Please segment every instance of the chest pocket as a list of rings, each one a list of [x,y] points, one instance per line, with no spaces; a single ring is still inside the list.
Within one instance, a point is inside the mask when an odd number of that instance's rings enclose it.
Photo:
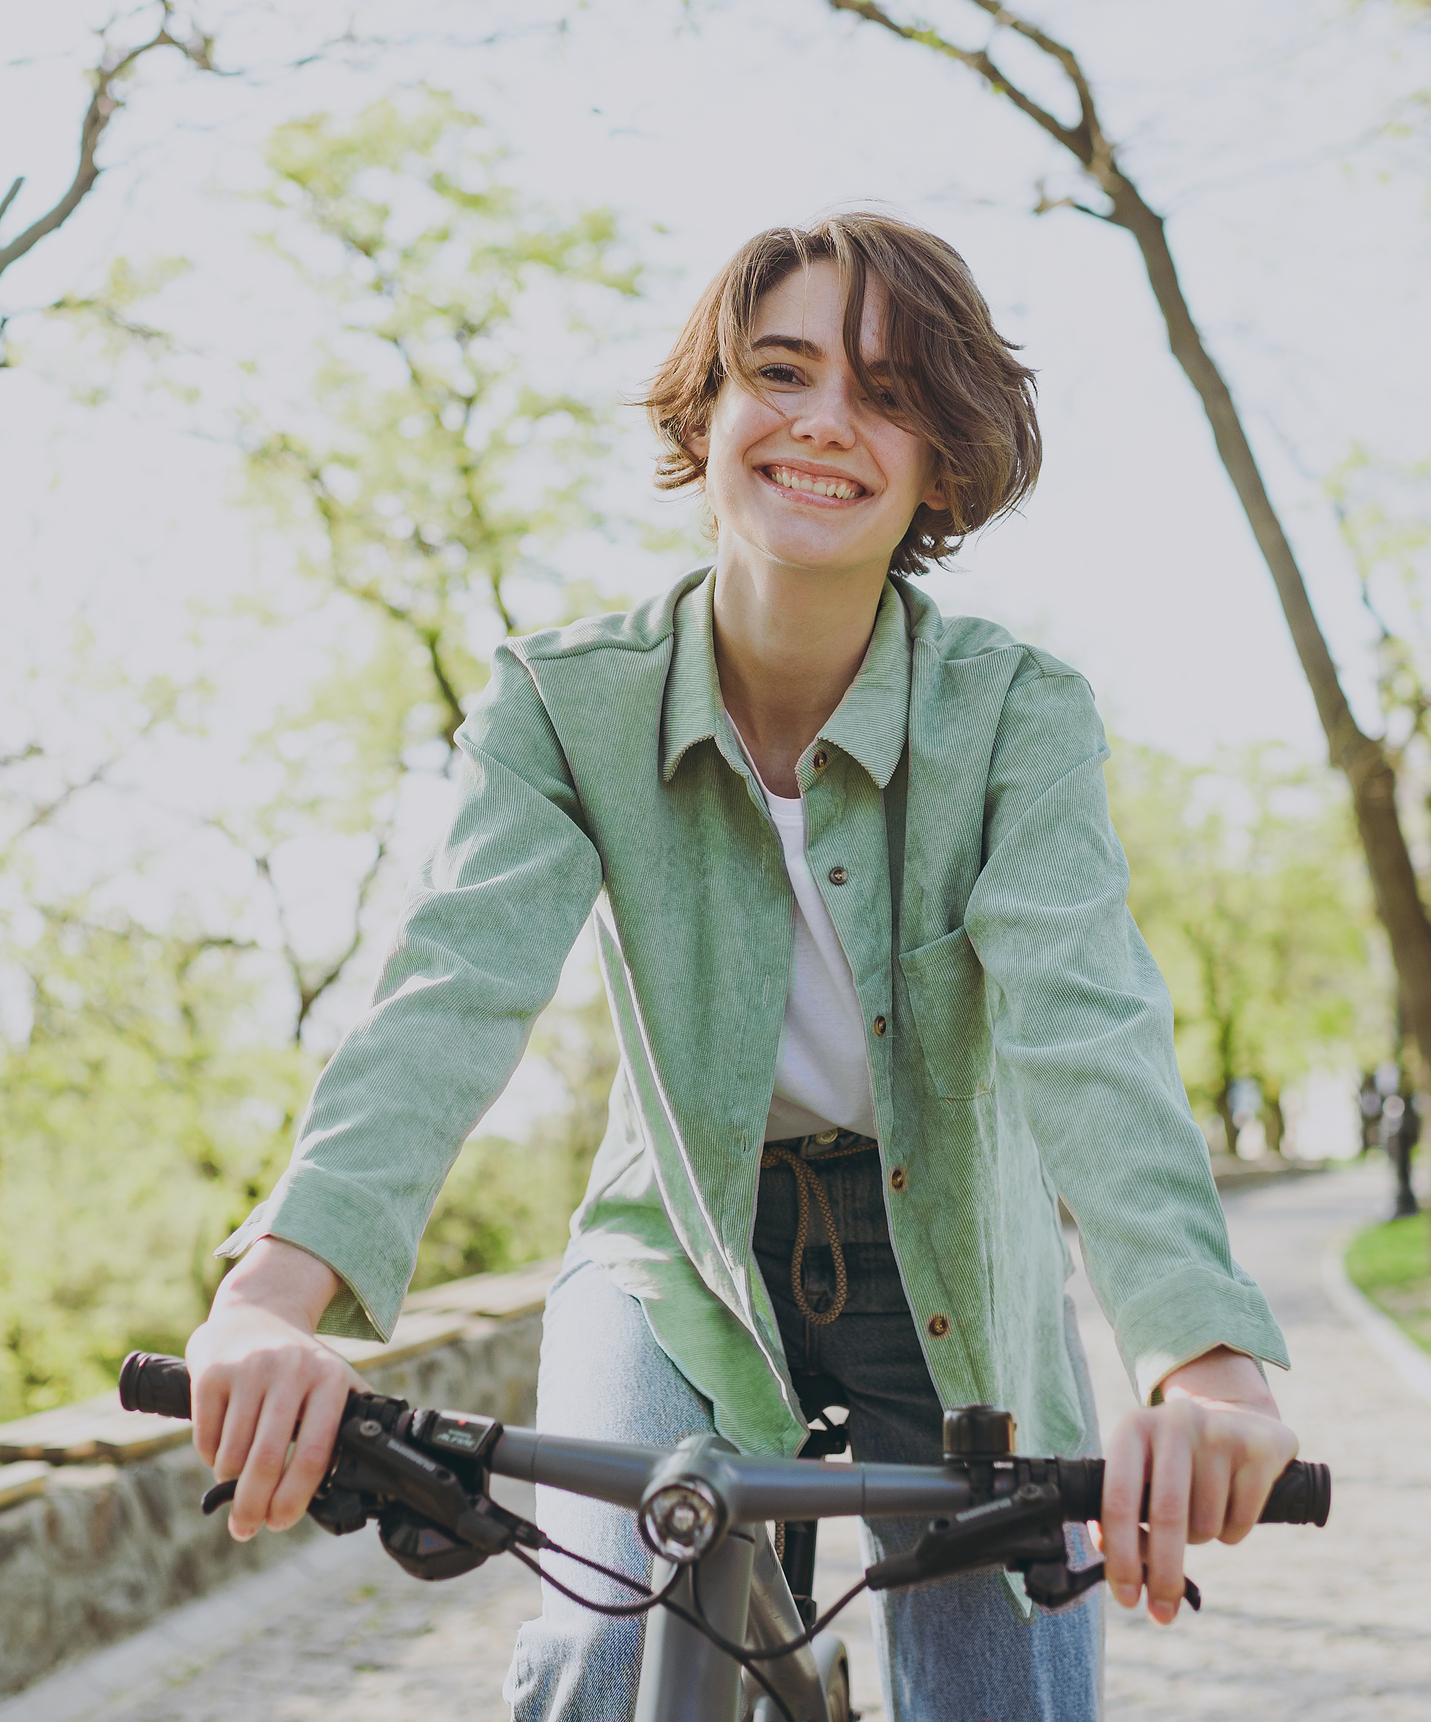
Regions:
[[[930,1078],[938,1097],[947,1100],[966,1099],[989,1093],[992,1087],[993,1054],[983,968],[962,926],[923,947],[899,956],[916,1028]]]

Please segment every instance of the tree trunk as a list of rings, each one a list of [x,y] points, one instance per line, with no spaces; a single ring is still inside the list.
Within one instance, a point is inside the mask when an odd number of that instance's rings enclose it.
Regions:
[[[1237,1123],[1231,1101],[1231,1084],[1225,1082],[1218,1092],[1215,1101],[1215,1111],[1223,1126],[1225,1141],[1225,1150],[1228,1155],[1236,1157],[1240,1129]]]
[[[998,0],[970,0],[1000,28],[1014,32],[1059,68],[1079,106],[1078,122],[1067,124],[1013,83],[984,50],[965,49],[927,25],[900,24],[875,0],[827,0],[833,11],[853,15],[972,71],[1072,155],[1109,200],[1112,210],[1102,213],[1068,198],[1039,201],[1039,212],[1067,205],[1127,229],[1139,245],[1150,283],[1167,328],[1170,347],[1202,400],[1225,468],[1231,478],[1272,577],[1327,739],[1331,761],[1348,779],[1379,916],[1387,931],[1398,978],[1398,1001],[1408,1035],[1420,1053],[1424,1076],[1431,1078],[1431,918],[1422,899],[1397,810],[1395,773],[1381,742],[1362,733],[1352,715],[1293,554],[1267,493],[1231,394],[1202,341],[1182,292],[1162,221],[1117,166],[1115,150],[1104,131],[1089,82],[1074,52]]]
[[[1204,345],[1185,301],[1162,221],[1124,176],[1112,169],[1098,177],[1113,206],[1109,220],[1130,232],[1139,245],[1151,286],[1167,327],[1170,348],[1198,393],[1213,430],[1219,456],[1235,488],[1272,577],[1328,743],[1330,759],[1348,780],[1379,916],[1387,932],[1396,969],[1401,1012],[1427,1072],[1431,1072],[1431,926],[1399,818],[1395,772],[1380,741],[1363,733],[1354,719],[1291,548],[1272,505],[1228,387]]]
[[[1269,1084],[1264,1082],[1263,1089],[1264,1098],[1262,1115],[1268,1151],[1282,1156],[1286,1132],[1286,1123],[1280,1093]]]

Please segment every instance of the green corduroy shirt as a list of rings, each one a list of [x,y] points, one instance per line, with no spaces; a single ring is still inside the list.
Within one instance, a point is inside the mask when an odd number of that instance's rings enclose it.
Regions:
[[[751,1243],[760,1156],[781,1038],[792,950],[793,902],[778,837],[723,708],[714,656],[713,573],[701,569],[646,606],[503,643],[488,687],[458,733],[464,784],[452,821],[413,883],[370,1010],[344,1039],[317,1084],[289,1170],[220,1253],[233,1256],[264,1233],[291,1241],[328,1263],[344,1282],[321,1331],[386,1338],[395,1321],[429,1212],[459,1147],[506,1084],[591,911],[621,1054],[608,1125],[572,1231],[643,1308],[657,1342],[713,1405],[718,1429],[744,1450],[796,1453],[806,1434]],[[1068,667],[983,620],[946,617],[909,582],[890,579],[861,671],[798,765],[811,866],[848,958],[865,1018],[890,1234],[933,1381],[945,1405],[987,1400],[1015,1410],[1024,1452],[1076,1452],[1090,1435],[1065,1337],[1063,1285],[1071,1266],[1057,1217],[1059,1195],[1078,1221],[1088,1270],[1142,1400],[1171,1369],[1221,1343],[1285,1366],[1284,1342],[1260,1290],[1233,1262],[1204,1144],[1174,1062],[1170,997],[1127,908],[1127,866],[1108,816],[1101,764],[1108,753],[1088,684]]]

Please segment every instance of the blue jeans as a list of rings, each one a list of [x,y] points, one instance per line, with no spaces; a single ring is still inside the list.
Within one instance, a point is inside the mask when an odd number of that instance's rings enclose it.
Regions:
[[[826,1327],[809,1323],[797,1308],[790,1281],[797,1218],[794,1174],[783,1165],[762,1172],[754,1237],[754,1253],[774,1305],[795,1385],[818,1374],[841,1384],[854,1459],[938,1465],[942,1457],[941,1415],[888,1237],[878,1154],[870,1152],[834,1160],[821,1170],[846,1262],[848,1293],[842,1315]],[[1102,1713],[1102,1587],[1067,1612],[1019,1620],[999,1572],[981,1572],[876,1595],[870,1600],[888,1722],[1095,1722]],[[574,1242],[548,1297],[538,1385],[538,1427],[603,1439],[665,1445],[713,1428],[710,1407],[656,1345],[639,1305],[583,1254]],[[504,1693],[518,1722],[630,1722],[638,1686],[643,1626],[594,1616],[544,1585],[542,1617],[522,1626]],[[549,1489],[537,1490],[537,1521],[554,1540],[627,1573],[646,1575],[651,1560],[630,1513]],[[833,1254],[814,1213],[803,1262],[804,1299],[816,1314],[828,1308],[835,1286]],[[861,1538],[866,1565],[906,1547],[924,1528],[922,1518],[864,1521]],[[553,1575],[602,1601],[628,1601],[629,1594],[587,1569],[544,1555]],[[818,1162],[822,1145],[803,1137],[785,1145]],[[1087,1378],[1070,1306],[1069,1344],[1086,1385]],[[863,1140],[842,1132],[830,1152]]]

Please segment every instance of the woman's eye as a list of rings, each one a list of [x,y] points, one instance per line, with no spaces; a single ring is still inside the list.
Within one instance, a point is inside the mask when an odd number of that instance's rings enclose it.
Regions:
[[[763,367],[759,374],[766,380],[780,384],[797,384],[801,381],[799,375],[791,366],[780,364]]]

